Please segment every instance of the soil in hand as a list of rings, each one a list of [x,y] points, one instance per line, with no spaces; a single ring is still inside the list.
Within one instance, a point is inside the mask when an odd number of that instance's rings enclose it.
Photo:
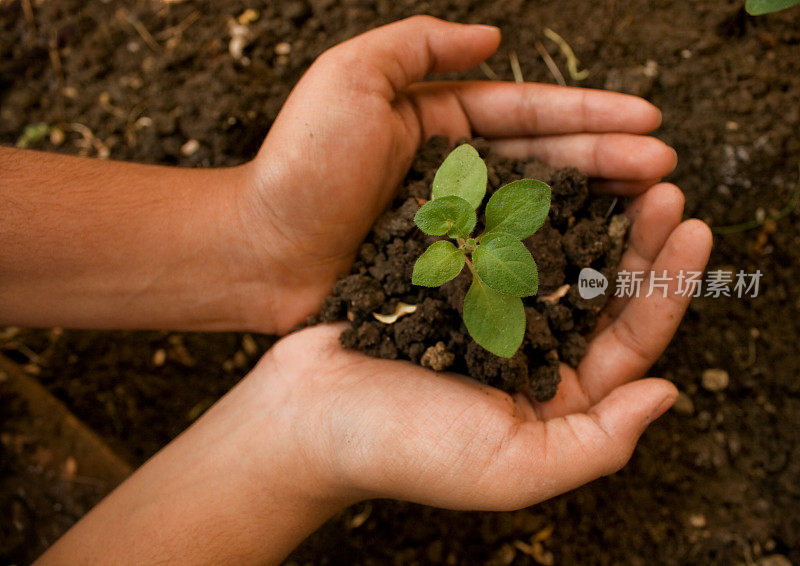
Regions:
[[[460,309],[472,278],[465,268],[458,277],[438,289],[411,285],[411,275],[416,258],[436,239],[418,230],[412,218],[429,197],[434,175],[451,148],[443,138],[435,138],[420,149],[390,209],[376,221],[348,275],[341,278],[324,304],[321,314],[311,322],[349,320],[351,324],[341,335],[341,344],[376,357],[409,360],[435,370],[457,371],[509,392],[525,391],[538,400],[548,400],[555,394],[559,381],[559,361],[575,366],[586,349],[585,334],[593,329],[607,298],[605,294],[589,300],[581,299],[576,284],[581,268],[592,267],[612,280],[620,259],[628,226],[627,217],[617,213],[617,203],[611,197],[590,198],[585,175],[573,168],[554,169],[539,162],[511,160],[492,154],[483,140],[472,140],[488,167],[488,196],[503,185],[521,178],[537,178],[552,186],[552,202],[549,216],[542,228],[524,241],[537,263],[540,278],[538,295],[524,299],[528,327],[522,346],[511,359],[491,354],[473,341],[462,321]],[[397,314],[399,303],[416,306],[416,311],[384,323],[374,316]]]

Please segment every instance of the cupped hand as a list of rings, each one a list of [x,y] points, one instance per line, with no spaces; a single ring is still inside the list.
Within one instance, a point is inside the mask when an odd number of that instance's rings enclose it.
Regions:
[[[265,277],[272,286],[271,305],[253,309],[254,328],[258,328],[257,317],[274,321],[268,330],[285,332],[317,310],[339,274],[346,273],[361,241],[387,204],[404,176],[420,143],[434,135],[444,135],[453,140],[466,136],[481,136],[493,141],[496,150],[517,157],[535,156],[555,166],[573,165],[599,180],[605,190],[634,196],[675,168],[675,152],[657,139],[640,135],[660,126],[660,111],[640,98],[607,92],[529,83],[489,82],[419,82],[429,73],[463,70],[474,66],[495,52],[501,39],[498,28],[451,23],[420,15],[364,33],[323,53],[296,86],[273,125],[256,159],[247,165],[250,181],[240,200],[242,223],[257,257],[263,258]],[[272,316],[264,317],[264,310],[272,310]]]
[[[672,286],[665,298],[661,293],[609,303],[602,325],[590,341],[586,355],[577,368],[561,365],[562,382],[555,398],[539,404],[522,394],[512,396],[456,374],[438,374],[407,362],[371,359],[359,352],[342,350],[338,342],[341,325],[313,327],[285,337],[267,355],[251,379],[263,379],[265,390],[280,391],[281,405],[290,416],[293,443],[304,448],[313,469],[322,470],[326,485],[337,485],[343,498],[389,497],[456,509],[504,510],[525,507],[617,470],[626,463],[645,427],[669,408],[678,394],[674,386],[663,379],[640,379],[669,343],[689,301]],[[629,248],[623,256],[621,269],[676,273],[680,270],[703,270],[711,249],[711,235],[704,223],[692,220],[681,223],[683,196],[674,185],[658,184],[638,198],[628,211],[633,221]]]
[[[343,507],[365,498],[388,497],[454,509],[505,510],[528,506],[619,469],[626,462],[645,427],[667,409],[677,396],[674,386],[661,379],[637,380],[661,353],[677,327],[689,299],[675,293],[674,285],[666,297],[658,293],[609,303],[602,323],[577,369],[561,366],[562,382],[553,400],[539,404],[520,394],[512,396],[455,374],[438,374],[407,362],[375,359],[339,347],[341,325],[313,327],[288,336],[276,344],[253,371],[176,440],[149,461],[84,518],[42,558],[42,564],[85,563],[162,563],[180,557],[181,563],[277,564],[306,536]],[[677,187],[660,183],[640,196],[628,211],[633,221],[629,247],[622,259],[622,269],[675,273],[680,270],[702,270],[710,252],[711,238],[708,228],[697,220],[680,223],[683,199]]]

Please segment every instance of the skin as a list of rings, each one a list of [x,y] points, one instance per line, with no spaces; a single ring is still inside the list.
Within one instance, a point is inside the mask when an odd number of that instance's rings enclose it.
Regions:
[[[541,85],[488,82],[419,82],[427,73],[470,68],[493,53],[501,39],[497,28],[454,24],[417,16],[363,34],[323,54],[296,86],[255,159],[237,169],[193,171],[84,160],[1,149],[3,220],[0,224],[0,312],[4,323],[135,328],[247,329],[283,333],[317,309],[338,274],[347,271],[360,241],[389,200],[421,141],[439,133],[454,139],[471,133],[492,139],[496,149],[515,156],[537,156],[557,165],[574,164],[594,177],[596,190],[638,196],[628,212],[634,223],[622,268],[673,272],[704,269],[712,244],[709,229],[698,221],[681,222],[683,198],[676,186],[655,182],[675,167],[675,151],[645,133],[660,125],[660,112],[646,101],[625,95]],[[656,295],[611,303],[578,368],[562,367],[562,383],[554,400],[537,404],[523,395],[511,396],[458,375],[438,374],[404,362],[371,359],[338,346],[338,326],[311,327],[280,340],[241,383],[78,523],[40,559],[40,563],[276,563],[325,520],[349,504],[371,497],[389,497],[455,509],[508,510],[531,505],[619,469],[626,463],[645,427],[670,407],[678,393],[667,380],[640,378],[666,347],[685,310],[688,298]]]

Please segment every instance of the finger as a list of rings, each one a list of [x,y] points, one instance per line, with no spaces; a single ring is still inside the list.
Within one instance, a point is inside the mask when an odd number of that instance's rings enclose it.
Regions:
[[[626,181],[611,179],[590,179],[589,186],[591,192],[595,194],[602,194],[616,196],[627,197],[636,196],[641,194],[659,182],[661,178],[651,178],[653,179]]]
[[[457,113],[466,114],[474,133],[487,138],[592,132],[612,132],[647,133],[657,128],[661,122],[661,113],[655,106],[638,97],[606,91],[531,83],[522,83],[476,81],[472,82],[434,82],[415,85],[410,91],[418,102],[424,118],[434,120],[443,112],[449,115]]]
[[[653,186],[630,205],[626,213],[632,224],[628,241],[628,247],[623,255],[618,268],[621,271],[649,271],[658,254],[673,231],[681,222],[685,200],[683,194],[678,187],[669,183],[662,183]],[[617,316],[630,301],[627,297],[613,297],[602,313],[594,334],[599,333]]]
[[[559,368],[561,379],[556,392],[552,399],[545,402],[534,401],[532,405],[538,419],[545,421],[575,413],[585,413],[591,408],[592,403],[578,378],[576,370],[562,362]]]
[[[333,48],[321,56],[320,61],[330,62],[329,68],[335,70],[338,76],[359,83],[361,88],[375,86],[381,88],[390,87],[385,93],[391,100],[395,93],[420,80],[428,73],[462,70],[473,67],[493,53],[498,47],[500,40],[500,30],[494,26],[468,25],[449,22],[428,16],[414,16],[364,33]]]
[[[665,297],[660,290],[647,297],[648,281],[642,282],[640,295],[631,300],[617,318],[593,339],[589,343],[586,354],[577,369],[584,388],[592,401],[599,399],[621,384],[640,377],[657,359],[670,341],[690,300],[687,296],[676,294],[678,283],[676,276],[679,271],[702,271],[708,259],[712,244],[712,238],[709,228],[699,220],[688,220],[679,225],[669,237],[652,266],[653,272],[660,276],[665,270],[670,278]]]
[[[574,166],[591,177],[597,177],[620,180],[643,180],[663,177],[671,172],[677,164],[677,154],[673,149],[660,140],[655,138],[631,134],[609,133],[607,134],[573,134],[527,138],[517,138],[493,141],[492,146],[496,151],[513,158],[536,158],[555,167]]]
[[[521,476],[535,481],[528,502],[540,501],[578,487],[601,476],[612,474],[622,468],[630,458],[640,436],[647,426],[669,409],[677,396],[677,389],[667,381],[659,379],[647,379],[619,387],[585,413],[574,413],[544,422],[523,425],[514,440],[517,444],[509,449],[528,450],[529,458],[534,457],[532,465],[518,468]]]

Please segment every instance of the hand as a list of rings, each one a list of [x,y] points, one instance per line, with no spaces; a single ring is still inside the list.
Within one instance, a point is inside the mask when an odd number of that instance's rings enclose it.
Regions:
[[[494,140],[495,150],[519,157],[535,156],[555,166],[573,165],[603,182],[596,184],[604,190],[627,195],[638,194],[675,168],[676,152],[658,140],[640,135],[659,126],[661,113],[653,106],[637,97],[600,91],[535,84],[496,82],[420,82],[428,73],[470,69],[495,51],[500,41],[499,29],[486,26],[469,26],[418,16],[370,31],[327,51],[315,62],[290,95],[255,160],[246,166],[252,179],[241,201],[243,222],[271,289],[252,310],[254,320],[247,326],[258,328],[258,318],[275,322],[270,331],[285,332],[317,310],[339,274],[347,272],[358,247],[374,221],[390,201],[421,142],[435,135],[446,135],[452,140],[472,134]]]
[[[406,362],[373,359],[353,351],[343,351],[338,342],[341,325],[313,327],[293,334],[277,343],[250,374],[191,427],[86,516],[43,557],[42,563],[161,563],[178,559],[183,563],[278,563],[306,536],[343,507],[364,498],[389,497],[454,509],[509,510],[531,505],[619,469],[625,464],[645,427],[670,407],[678,391],[662,378],[637,381],[664,350],[676,328],[689,301],[671,289],[667,299],[658,294],[609,303],[603,325],[590,342],[586,355],[576,369],[561,365],[562,382],[554,399],[540,404],[520,394],[513,397],[460,375],[436,373]],[[711,248],[710,230],[699,221],[681,222],[682,194],[673,186],[660,183],[639,197],[628,210],[633,222],[629,247],[622,259],[622,269],[653,271],[703,270]]]
[[[289,390],[284,402],[305,417],[298,420],[298,445],[319,447],[320,469],[331,471],[331,478],[339,478],[348,497],[389,497],[449,508],[497,510],[528,506],[618,470],[625,464],[645,427],[670,407],[678,393],[672,384],[658,378],[630,383],[643,375],[669,342],[690,299],[674,294],[674,287],[665,299],[660,294],[609,303],[602,326],[591,340],[585,357],[576,369],[561,364],[562,382],[554,399],[540,404],[519,393],[514,397],[461,376],[437,374],[410,363],[372,359],[353,351],[345,351],[337,344],[341,326],[313,327],[285,338],[270,351],[256,373],[268,367],[272,386]],[[680,224],[684,197],[673,185],[659,184],[640,196],[627,211],[633,222],[629,248],[623,256],[621,269],[675,273],[679,270],[703,270],[713,242],[708,227],[695,219]]]

